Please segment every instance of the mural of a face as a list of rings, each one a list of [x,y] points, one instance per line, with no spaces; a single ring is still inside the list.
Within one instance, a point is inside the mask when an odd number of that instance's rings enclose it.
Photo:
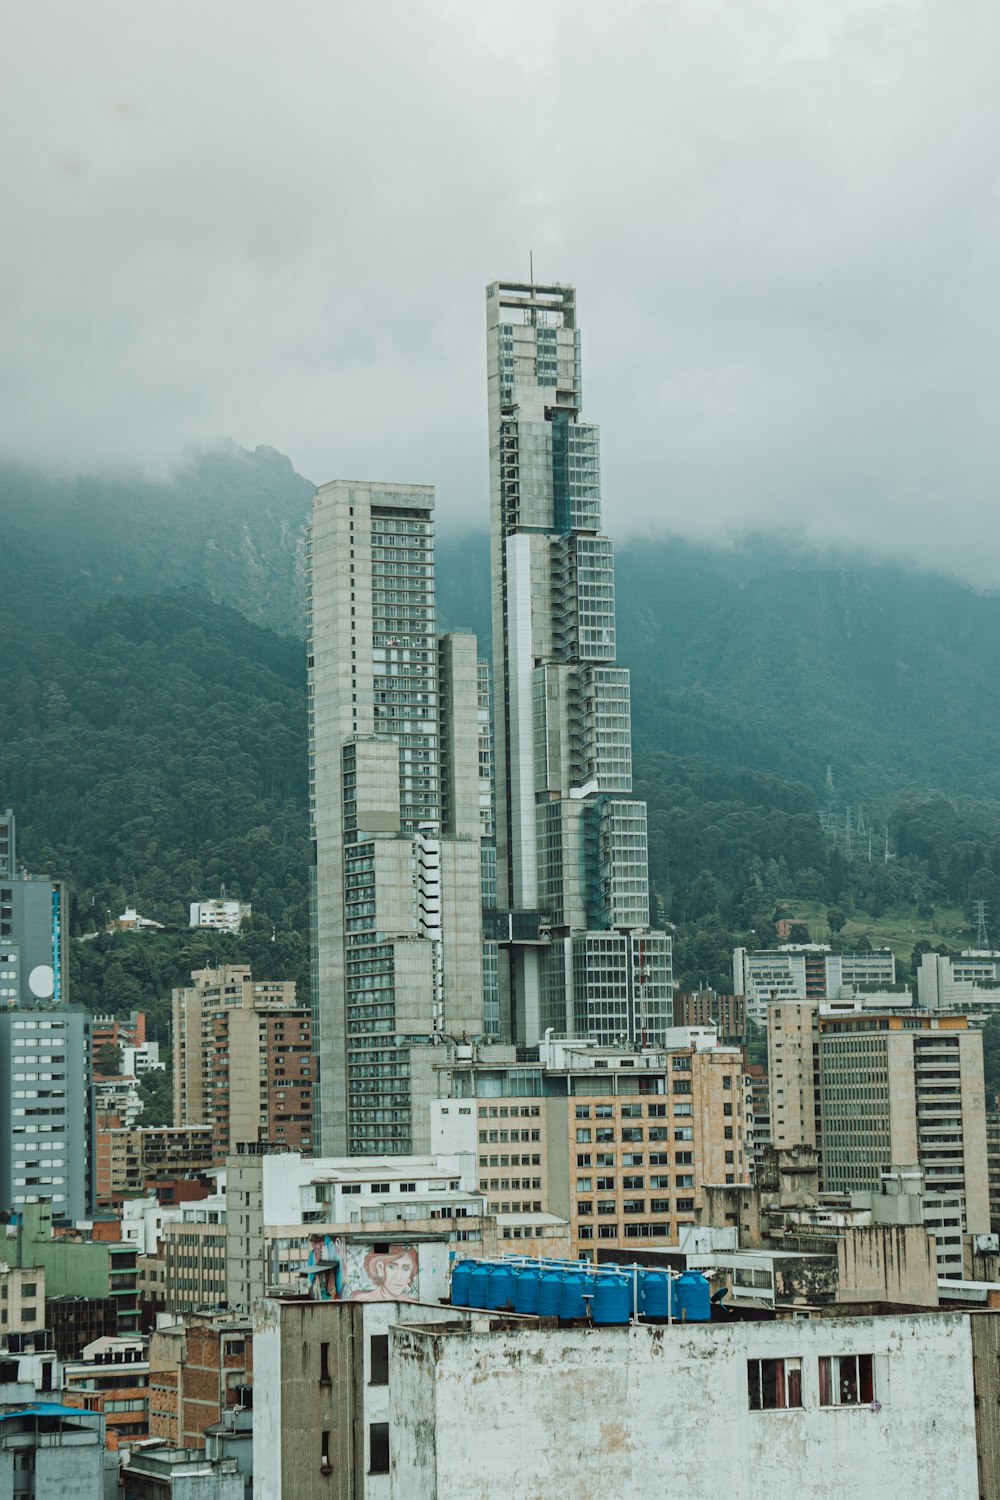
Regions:
[[[415,1247],[395,1244],[386,1251],[371,1251],[364,1257],[364,1270],[372,1284],[372,1290],[353,1293],[356,1300],[414,1300],[411,1289],[416,1280],[418,1272],[418,1253]]]

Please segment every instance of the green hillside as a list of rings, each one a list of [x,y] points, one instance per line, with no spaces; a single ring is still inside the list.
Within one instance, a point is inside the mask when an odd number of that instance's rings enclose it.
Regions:
[[[225,887],[254,904],[255,926],[242,942],[257,964],[306,979],[307,883],[302,537],[312,486],[274,451],[228,449],[202,456],[168,482],[133,479],[59,481],[0,467],[0,630],[0,803],[17,808],[22,859],[71,880],[75,931],[93,930],[128,902],[178,930],[154,946],[101,937],[75,951],[77,998],[114,1008],[152,999],[205,954],[182,927],[188,901]],[[918,943],[967,943],[970,902],[982,898],[1000,923],[1000,702],[991,684],[1000,636],[1000,602],[944,579],[802,557],[771,541],[724,552],[669,540],[618,548],[618,655],[632,669],[636,793],[648,800],[653,917],[675,926],[677,978],[727,985],[733,942],[770,940],[776,911],[793,905],[820,938],[829,908],[845,909],[839,940],[889,941],[906,963]],[[443,533],[438,538],[439,625],[473,627],[488,646],[490,589],[486,537]],[[866,838],[856,838],[853,861],[822,830],[827,765],[833,766],[833,823],[864,817],[892,858],[868,862]]]

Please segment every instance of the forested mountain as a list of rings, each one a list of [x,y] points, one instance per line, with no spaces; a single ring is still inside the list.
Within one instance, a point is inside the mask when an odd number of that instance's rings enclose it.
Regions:
[[[302,537],[312,486],[272,449],[204,454],[167,483],[133,479],[61,481],[0,469],[0,803],[17,809],[22,859],[72,881],[75,931],[92,930],[128,901],[169,926],[183,923],[188,900],[226,889],[254,903],[255,927],[239,942],[215,947],[186,933],[143,948],[143,939],[100,937],[75,951],[77,998],[118,1009],[153,998],[211,950],[306,979],[307,885]],[[778,901],[791,897],[870,913],[901,905],[925,912],[983,897],[1000,918],[1000,704],[991,679],[1000,641],[1000,601],[941,578],[805,557],[768,540],[725,552],[667,540],[618,547],[618,657],[632,668],[636,791],[649,802],[654,915],[677,926],[677,977],[726,984],[733,936],[768,930]],[[486,648],[489,632],[489,567],[486,534],[448,535],[438,537],[439,625],[474,627]],[[892,862],[847,862],[822,831],[817,810],[827,810],[826,765],[832,765],[837,818],[850,806],[889,828]]]
[[[140,597],[170,589],[194,588],[210,599],[231,604],[251,620],[283,634],[302,634],[304,617],[302,556],[303,530],[315,485],[295,473],[289,460],[266,446],[251,453],[232,445],[198,455],[169,479],[158,481],[143,475],[85,476],[67,480],[0,463],[0,620],[13,606],[30,616],[62,617],[118,594]]]

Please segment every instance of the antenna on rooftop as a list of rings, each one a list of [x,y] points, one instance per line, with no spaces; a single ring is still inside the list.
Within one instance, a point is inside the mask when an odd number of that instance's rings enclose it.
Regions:
[[[529,248],[529,279],[532,290],[534,286],[533,265],[533,251]]]

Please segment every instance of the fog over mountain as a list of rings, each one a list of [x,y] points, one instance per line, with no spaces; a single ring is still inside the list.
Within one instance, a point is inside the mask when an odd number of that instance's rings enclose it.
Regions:
[[[495,277],[538,276],[579,286],[587,417],[602,424],[606,525],[619,538],[659,531],[721,541],[753,530],[938,567],[987,586],[1000,582],[996,505],[1000,95],[995,87],[1000,11],[986,0],[836,0],[817,6],[706,0],[522,1],[495,12],[446,0],[300,0],[291,8],[259,0],[185,0],[154,10],[122,0],[10,7],[0,61],[5,275],[0,280],[0,453],[65,473],[138,467],[161,477],[218,440],[274,445],[315,481],[353,475],[435,482],[443,527],[486,524],[483,285]]]

